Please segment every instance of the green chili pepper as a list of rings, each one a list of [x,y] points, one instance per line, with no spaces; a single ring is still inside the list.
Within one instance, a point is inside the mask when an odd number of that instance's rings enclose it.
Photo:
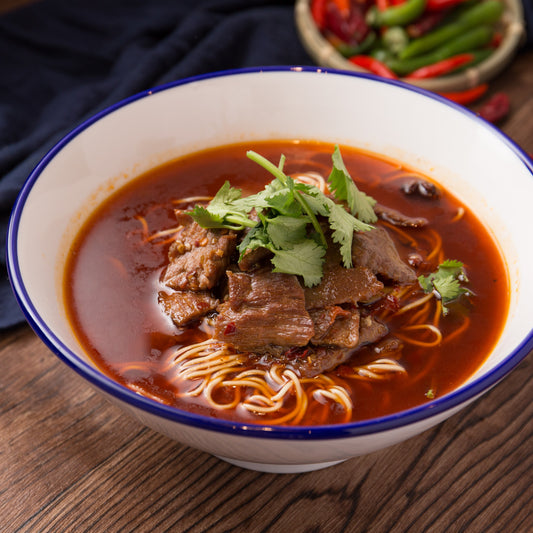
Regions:
[[[456,74],[462,72],[480,63],[489,57],[495,50],[490,48],[484,48],[486,49],[473,50],[470,52],[473,56],[472,61],[456,69],[453,74]]]
[[[442,26],[423,36],[414,40],[399,52],[399,58],[403,60],[424,54],[453,39],[463,34],[468,30],[477,26],[484,25],[491,25],[498,21],[503,11],[503,3],[499,0],[488,0],[476,4],[464,12],[454,21]]]
[[[334,47],[345,57],[350,57],[354,55],[362,54],[366,52],[374,45],[377,40],[377,36],[374,31],[370,31],[363,41],[357,45],[351,45],[347,43],[341,41]]]
[[[390,51],[386,49],[381,46],[377,47],[376,47],[371,50],[370,55],[376,59],[385,63],[386,63],[390,60],[394,59],[395,57]]]
[[[369,26],[378,27],[403,26],[408,24],[420,16],[423,12],[427,4],[427,0],[406,0],[403,4],[393,6],[381,11],[375,6],[371,7],[367,12],[366,21]]]
[[[430,52],[423,55],[403,60],[401,59],[390,58],[384,61],[394,73],[400,76],[404,76],[419,68],[445,59],[452,56],[481,48],[486,45],[491,41],[493,34],[493,28],[489,26],[479,26],[465,32],[461,35]]]

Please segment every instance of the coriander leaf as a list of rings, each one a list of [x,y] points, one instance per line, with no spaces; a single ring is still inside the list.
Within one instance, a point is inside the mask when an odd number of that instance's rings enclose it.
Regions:
[[[418,278],[419,283],[423,291],[427,294],[431,293],[433,290],[433,282],[431,276],[429,275],[425,277],[421,275]]]
[[[256,222],[248,218],[246,209],[240,208],[237,203],[241,198],[241,190],[230,186],[229,182],[226,181],[208,205],[204,207],[196,205],[189,213],[195,221],[203,227],[208,228],[225,228],[239,230],[245,227],[252,227],[256,225]]]
[[[276,166],[267,159],[256,152],[249,149],[246,154],[248,158],[255,162],[261,166],[273,175],[273,176],[284,184],[286,184],[287,177],[284,173],[282,169],[285,158],[282,154],[280,161],[280,165]]]
[[[207,210],[206,208],[199,205],[196,205],[192,211],[189,211],[189,213],[196,222],[201,226],[205,228],[221,228],[225,227],[222,216],[216,215]]]
[[[344,265],[350,268],[353,232],[373,229],[366,222],[373,214],[374,200],[358,191],[347,172],[337,146],[331,180],[332,186],[337,192],[337,203],[314,186],[295,181],[283,172],[285,157],[281,156],[278,167],[254,151],[247,152],[247,156],[271,173],[275,177],[264,189],[256,194],[243,198],[240,189],[232,188],[228,182],[224,184],[207,207],[197,206],[189,213],[202,226],[208,228],[226,228],[238,231],[250,228],[238,246],[238,250],[242,257],[246,251],[264,247],[272,252],[274,270],[302,276],[306,285],[311,286],[320,282],[327,243],[323,228],[326,220],[331,230],[333,242],[339,245]],[[347,211],[346,204],[355,212],[366,220],[359,220]],[[254,212],[258,216],[251,219],[250,212]],[[318,217],[324,217],[324,221],[319,222]],[[371,210],[366,214],[365,209]]]
[[[263,225],[258,225],[249,231],[238,246],[238,250],[240,254],[240,260],[246,251],[250,250],[250,251],[260,247],[268,248],[270,245],[270,239]]]
[[[344,266],[349,269],[352,265],[352,255],[351,253],[354,231],[367,231],[372,229],[372,226],[360,221],[347,212],[343,205],[335,203],[335,202],[321,193],[318,189],[309,189],[309,194],[304,196],[309,205],[320,215],[327,217],[329,226],[332,231],[332,238],[334,242],[340,245],[340,250]]]
[[[322,269],[325,253],[325,248],[310,239],[303,241],[288,249],[280,250],[269,248],[274,254],[272,261],[274,267],[273,271],[303,276],[304,285],[310,287],[320,283],[322,276]]]
[[[463,263],[457,260],[449,260],[449,259],[442,262],[439,266],[439,271],[448,273],[451,276],[455,277],[461,281],[468,282],[468,280],[465,272]]]
[[[341,206],[331,201],[332,205],[328,219],[330,227],[333,231],[332,236],[333,241],[340,245],[340,251],[345,268],[350,268],[352,265],[352,251],[353,233],[356,225],[354,221],[358,220],[353,217]]]
[[[316,187],[305,184],[296,184],[296,190],[301,192],[301,196],[304,198],[307,205],[315,214],[326,217],[329,215],[330,209],[330,204],[334,202],[327,197]]]
[[[307,230],[307,225],[309,221],[306,217],[298,217],[298,218],[283,216],[277,216],[269,220],[266,222],[266,231],[271,240],[272,244],[278,249],[284,249],[289,248],[302,241],[306,238]]]
[[[296,217],[302,215],[302,207],[295,197],[294,182],[289,176],[287,179],[286,185],[282,187],[278,187],[267,195],[264,200],[268,207],[276,211],[279,215]],[[274,183],[280,183],[275,181],[274,181]]]
[[[259,154],[251,150],[247,152],[247,156],[252,160],[260,165],[272,174],[285,185],[291,188],[292,187],[291,182],[294,183],[292,179],[285,175],[281,169],[285,160],[282,154],[279,167],[277,167],[265,158]],[[295,194],[294,197],[296,201],[300,204],[303,210],[309,217],[311,223],[316,231],[321,237],[322,242],[326,247],[326,239],[315,215],[300,194]]]
[[[242,197],[242,192],[239,188],[232,187],[227,180],[219,190],[209,204],[213,206],[220,205],[227,205]]]
[[[328,183],[336,198],[347,202],[351,213],[363,222],[368,223],[376,222],[377,218],[373,208],[377,201],[359,190],[353,181],[345,165],[340,152],[339,146],[336,145],[332,157],[333,167],[328,179]]]
[[[461,287],[459,281],[455,279],[450,276],[440,277],[433,280],[433,285],[435,290],[440,294],[443,301],[446,302],[450,301],[456,298],[467,291]]]
[[[448,312],[447,304],[464,294],[469,295],[473,294],[470,290],[461,286],[461,282],[468,282],[463,263],[456,260],[446,260],[440,264],[437,270],[427,276],[419,276],[418,280],[421,287],[425,293],[429,293],[433,292],[441,302],[443,314],[446,315]]]

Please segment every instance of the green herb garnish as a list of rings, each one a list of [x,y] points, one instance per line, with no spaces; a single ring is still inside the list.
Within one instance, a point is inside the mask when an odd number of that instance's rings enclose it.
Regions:
[[[448,312],[447,304],[464,294],[469,296],[472,292],[460,284],[468,282],[463,263],[456,260],[446,260],[440,264],[437,270],[427,276],[419,276],[418,281],[425,293],[433,293],[441,302],[443,314],[446,315]]]
[[[302,276],[305,286],[317,285],[322,277],[327,241],[317,217],[327,218],[333,241],[338,244],[345,268],[352,267],[351,249],[354,231],[367,231],[373,228],[370,223],[378,219],[373,210],[376,201],[357,189],[344,164],[337,145],[332,157],[333,167],[328,182],[336,200],[343,203],[337,203],[314,186],[295,181],[283,172],[284,155],[277,166],[256,152],[248,151],[247,156],[272,174],[275,178],[259,193],[242,198],[240,189],[233,188],[227,181],[207,207],[196,206],[190,213],[197,223],[206,228],[224,228],[236,230],[251,228],[238,247],[241,257],[247,251],[263,246],[272,252],[273,271]],[[252,210],[260,220],[250,218]]]
[[[257,224],[247,216],[249,210],[241,201],[241,190],[231,187],[229,182],[225,182],[212,200],[207,208],[197,205],[190,214],[198,224],[205,228],[224,228],[236,230],[241,230],[247,227],[252,227]]]
[[[336,199],[346,201],[350,209],[352,215],[365,223],[372,223],[378,220],[373,208],[376,203],[375,199],[358,190],[343,162],[339,147],[337,145],[332,156],[333,168],[328,179],[329,187],[334,192]]]

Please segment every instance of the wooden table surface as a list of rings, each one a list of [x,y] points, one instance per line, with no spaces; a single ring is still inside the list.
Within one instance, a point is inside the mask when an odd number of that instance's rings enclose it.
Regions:
[[[364,532],[533,532],[533,352],[504,381],[475,403],[438,426],[399,445],[313,473],[273,475],[244,470],[176,442],[147,429],[110,404],[47,350],[27,325],[0,334],[0,530],[10,532],[156,532],[165,531]],[[502,129],[529,153],[533,153],[533,51],[521,52],[504,74],[491,83],[491,91],[506,91],[512,101],[512,110]]]

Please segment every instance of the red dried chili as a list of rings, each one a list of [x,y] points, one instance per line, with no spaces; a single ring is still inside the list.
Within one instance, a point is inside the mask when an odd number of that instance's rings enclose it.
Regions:
[[[491,96],[488,101],[483,104],[477,111],[477,114],[486,120],[494,124],[498,123],[508,116],[510,108],[510,102],[508,97],[505,93],[499,92]]]
[[[312,0],[310,6],[311,14],[315,23],[320,31],[326,30],[326,6],[327,0]]]
[[[357,55],[349,58],[349,61],[356,65],[384,78],[393,79],[398,79],[397,75],[388,68],[385,64],[378,60],[370,56],[366,55]]]
[[[422,79],[431,78],[448,74],[459,67],[464,65],[474,60],[475,56],[470,53],[462,53],[464,54],[459,54],[426,66],[420,68],[414,71],[405,78],[408,79]]]
[[[467,1],[468,0],[427,0],[426,11],[439,11],[448,9],[454,7]]]
[[[445,11],[438,11],[436,12],[424,12],[417,20],[406,26],[406,30],[409,36],[413,39],[420,37],[426,34],[437,27],[443,20],[446,13]]]
[[[389,0],[375,0],[375,3],[379,11],[384,11],[390,7],[390,5]]]
[[[463,91],[439,93],[440,95],[445,97],[453,101],[462,105],[467,105],[476,101],[484,95],[488,89],[488,84],[482,84],[477,86]]]
[[[231,322],[227,324],[224,330],[224,335],[231,335],[235,333],[236,331],[236,327],[235,323]]]

